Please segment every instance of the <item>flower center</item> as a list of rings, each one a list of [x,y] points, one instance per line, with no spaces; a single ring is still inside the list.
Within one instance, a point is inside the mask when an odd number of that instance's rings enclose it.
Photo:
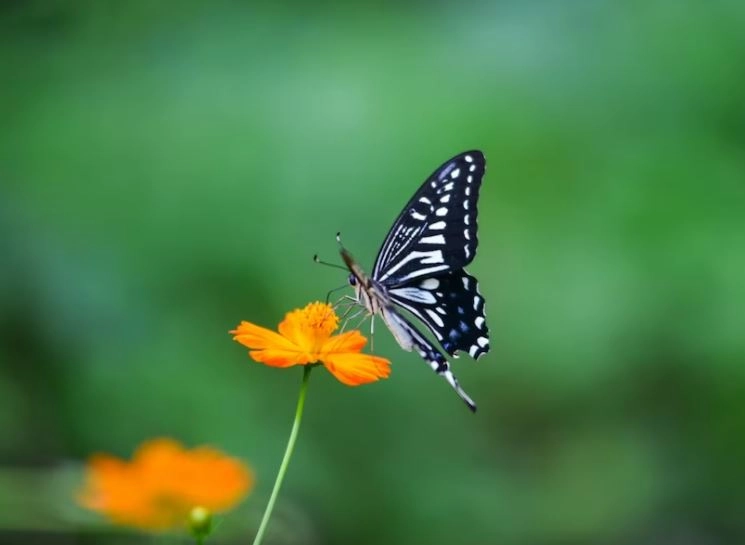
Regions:
[[[303,310],[302,314],[304,323],[303,325],[306,330],[318,339],[326,339],[338,328],[339,319],[332,307],[328,304],[316,302],[307,305]]]

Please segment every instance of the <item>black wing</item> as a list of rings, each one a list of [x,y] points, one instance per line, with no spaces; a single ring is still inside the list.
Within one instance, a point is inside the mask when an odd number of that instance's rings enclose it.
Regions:
[[[407,204],[397,218],[383,243],[376,259],[372,275],[373,279],[388,287],[404,284],[415,278],[426,277],[445,272],[459,270],[472,261],[477,249],[477,201],[481,183],[485,170],[485,160],[482,152],[474,150],[457,155],[438,168],[422,185]]]
[[[446,352],[452,356],[458,351],[468,352],[475,360],[489,351],[489,333],[485,318],[485,302],[478,290],[478,281],[462,270],[434,277],[416,280],[407,285],[388,289],[388,293],[392,301],[406,309],[423,322],[433,334]]]

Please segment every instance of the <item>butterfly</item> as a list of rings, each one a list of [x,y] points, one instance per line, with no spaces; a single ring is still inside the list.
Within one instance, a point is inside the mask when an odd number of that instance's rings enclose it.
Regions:
[[[349,282],[355,291],[353,301],[364,308],[372,317],[371,331],[376,316],[380,316],[400,346],[407,351],[415,350],[435,372],[447,381],[473,412],[477,405],[460,386],[443,352],[456,358],[460,350],[477,359],[489,351],[489,334],[485,317],[485,301],[479,292],[477,280],[463,269],[474,259],[478,243],[477,232],[477,204],[481,182],[485,172],[485,158],[481,152],[474,150],[456,155],[438,168],[425,181],[405,206],[391,227],[375,259],[372,274],[367,275],[346,249],[340,245],[341,256],[350,272]],[[433,344],[400,310],[406,310],[430,331],[440,345]]]

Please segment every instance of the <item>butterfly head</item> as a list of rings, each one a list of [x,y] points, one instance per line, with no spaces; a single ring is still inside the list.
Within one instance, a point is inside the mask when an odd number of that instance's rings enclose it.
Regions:
[[[348,276],[348,281],[351,286],[354,287],[357,285],[357,278],[354,273],[350,273],[349,278]]]

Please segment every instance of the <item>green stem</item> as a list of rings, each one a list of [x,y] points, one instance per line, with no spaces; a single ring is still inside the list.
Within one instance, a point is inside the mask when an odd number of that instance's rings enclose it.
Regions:
[[[270,498],[260,524],[258,531],[252,545],[260,545],[262,541],[277,498],[293,452],[299,429],[303,413],[309,377],[312,369],[312,365],[305,365],[303,377],[301,386],[293,425],[287,445],[274,485]]]

